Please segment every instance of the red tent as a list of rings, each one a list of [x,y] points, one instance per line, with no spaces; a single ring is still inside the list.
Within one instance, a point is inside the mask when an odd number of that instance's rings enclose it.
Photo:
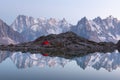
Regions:
[[[47,53],[43,53],[45,54],[41,54],[44,56],[49,56]]]
[[[50,44],[49,41],[47,41],[47,40],[43,42],[42,45],[49,45]]]

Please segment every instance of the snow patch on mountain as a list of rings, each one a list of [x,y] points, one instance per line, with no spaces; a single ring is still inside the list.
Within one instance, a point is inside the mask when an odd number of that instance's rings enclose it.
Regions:
[[[111,16],[108,17],[104,19],[100,19],[102,18],[98,17],[92,20],[89,20],[85,17],[80,20],[77,25],[72,27],[72,31],[81,36],[90,40],[92,40],[96,42],[105,42],[103,41],[108,42],[112,42],[116,43],[120,38],[120,36],[117,35],[120,35],[120,26],[119,28],[120,24],[120,21],[115,18]]]
[[[35,18],[22,15],[19,15],[16,19],[11,26],[15,31],[17,31],[23,35],[28,41],[33,40],[41,36],[51,34],[58,34],[64,32],[66,32],[70,30],[70,25],[65,19],[61,20],[57,20],[54,18],[47,19],[43,18],[39,18],[35,19]]]
[[[23,35],[24,35],[24,38],[26,38],[28,42],[29,41],[33,40],[41,36],[46,35],[53,34],[57,34],[69,31],[73,31],[74,32],[80,36],[81,36],[87,39],[97,42],[112,42],[116,43],[120,38],[120,26],[119,28],[120,24],[120,21],[116,18],[115,18],[112,16],[110,16],[104,19],[102,19],[99,17],[96,18],[92,20],[88,20],[86,17],[84,17],[79,21],[78,21],[77,25],[72,25],[65,20],[65,18],[62,19],[64,20],[58,20],[54,18],[47,19],[45,18],[38,18],[36,19],[32,17],[21,15],[20,14],[12,24],[11,27],[16,31],[17,31]]]

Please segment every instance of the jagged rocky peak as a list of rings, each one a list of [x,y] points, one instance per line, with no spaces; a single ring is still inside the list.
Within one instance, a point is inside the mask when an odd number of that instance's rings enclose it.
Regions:
[[[67,22],[65,18],[64,18],[60,21]]]
[[[104,23],[105,24],[104,22],[110,23],[114,22],[118,22],[119,20],[111,15],[103,19],[102,18],[98,16],[97,18],[93,19],[93,21],[97,23],[102,24]]]
[[[111,20],[115,18],[111,15],[110,15],[105,19],[110,19]]]
[[[23,20],[27,18],[28,19],[35,19],[33,17],[24,15],[18,15],[17,19],[23,19]]]
[[[104,19],[102,19],[108,23],[114,23],[112,22],[116,23],[120,21],[116,19],[118,18],[116,18],[111,15],[110,16]]]
[[[102,21],[101,17],[98,17],[92,20],[97,23],[102,23]]]
[[[55,18],[50,18],[49,20],[48,18],[48,23],[52,26],[56,25],[58,22]]]
[[[61,22],[66,24],[67,23],[68,23],[64,17],[61,21]]]
[[[21,33],[29,27],[31,27],[32,24],[33,26],[34,22],[34,18],[32,17],[27,16],[23,15],[19,15],[11,25],[12,28],[16,31],[20,33]]]
[[[47,21],[47,19],[43,17],[39,17],[41,18],[37,18],[36,21],[38,24],[42,25],[46,23]]]
[[[80,23],[84,24],[88,23],[88,19],[85,17],[83,17],[80,21],[79,20],[77,25],[82,24]]]
[[[17,17],[18,20],[24,23],[26,23],[24,24],[31,26],[29,25],[34,24],[34,18],[30,16],[20,15]]]
[[[35,18],[22,15],[19,15],[16,19],[11,26],[15,31],[17,31],[23,35],[24,35],[24,36],[27,40],[28,41],[34,40],[40,36],[52,34],[57,34],[68,31],[69,29],[70,31],[70,27],[69,23],[65,22],[64,18],[63,20],[59,20],[54,18],[45,19],[47,18],[39,18],[35,19]]]
[[[85,21],[84,22],[89,20],[87,18],[86,16],[82,18],[81,21]]]
[[[34,18],[33,17],[25,16],[25,15],[20,15],[15,19],[21,23],[28,25],[32,24],[34,22]],[[28,22],[28,21],[30,21]],[[29,22],[30,22],[30,23]]]
[[[24,15],[19,15],[18,14],[17,19],[22,19],[28,17]]]
[[[78,22],[76,26],[76,28],[79,28],[75,31],[82,30],[80,29],[87,30],[84,28],[89,27],[90,27],[90,21],[85,17],[84,17],[79,21]]]

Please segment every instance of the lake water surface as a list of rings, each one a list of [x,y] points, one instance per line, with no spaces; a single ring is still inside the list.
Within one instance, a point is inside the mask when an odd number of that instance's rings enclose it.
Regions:
[[[57,57],[42,56],[41,54],[34,54],[17,52],[11,53],[13,52],[0,51],[0,80],[120,80],[120,53],[117,51],[116,51],[112,53],[92,53],[85,56],[80,57],[76,57],[72,59],[68,59]]]

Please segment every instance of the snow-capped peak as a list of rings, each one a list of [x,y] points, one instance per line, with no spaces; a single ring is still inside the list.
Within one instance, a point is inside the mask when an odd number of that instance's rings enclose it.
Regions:
[[[108,17],[104,19],[100,19],[102,18],[98,17],[92,20],[87,20],[87,18],[85,17],[80,20],[77,25],[72,28],[73,29],[73,33],[74,32],[81,36],[90,40],[92,40],[98,42],[105,42],[103,41],[108,42],[112,42],[116,43],[118,40],[119,39],[120,39],[118,36],[120,36],[120,26],[119,28],[120,24],[120,21],[115,18],[111,16]]]
[[[54,18],[47,19],[45,18],[39,18],[35,19],[35,18],[22,15],[19,15],[16,19],[11,26],[15,31],[17,31],[23,35],[24,35],[25,39],[26,37],[28,41],[33,40],[40,36],[44,35],[53,34],[57,34],[68,31],[69,29],[70,31],[70,24],[68,23],[67,22],[65,19],[61,20],[58,20]]]
[[[110,16],[105,19],[113,20],[114,18],[111,14]]]
[[[92,20],[89,20],[85,17],[84,17],[80,20],[78,21],[77,25],[72,26],[72,25],[67,22],[65,18],[64,18],[61,20],[60,20],[53,18],[48,19],[44,18],[38,18],[36,19],[32,17],[21,15],[19,15],[16,19],[11,26],[15,31],[17,31],[23,35],[24,35],[25,39],[26,37],[28,41],[33,40],[40,36],[44,35],[53,34],[57,34],[62,33],[68,31],[72,31],[81,36],[90,40],[92,40],[98,42],[104,41],[108,42],[112,42],[111,41],[116,43],[118,41],[120,34],[120,21],[115,18],[112,16],[106,17],[108,18],[103,19],[99,17],[96,18]]]
[[[101,24],[102,22],[102,21],[101,17],[98,17],[92,20],[95,22]]]
[[[52,27],[53,26],[57,25],[58,21],[54,18],[50,18],[49,20],[48,18],[48,25],[49,23]]]
[[[85,17],[83,17],[80,21],[79,20],[77,25],[82,24],[80,23],[86,24],[88,21],[89,20]]]

